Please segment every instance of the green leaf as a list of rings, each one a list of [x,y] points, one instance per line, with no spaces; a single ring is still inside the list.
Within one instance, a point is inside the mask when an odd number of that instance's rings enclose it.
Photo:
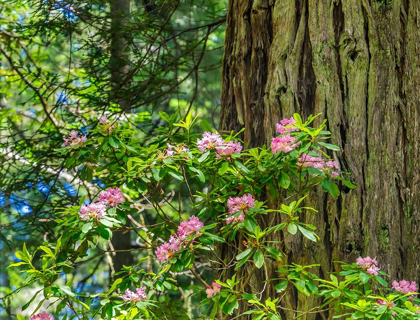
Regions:
[[[29,260],[27,256],[25,256],[25,254],[21,251],[17,251],[15,254],[16,257],[21,260],[27,262],[29,262]]]
[[[168,171],[169,175],[170,175],[176,179],[180,181],[184,181],[184,179],[183,175],[178,172],[175,170],[171,168],[168,168]]]
[[[317,240],[315,233],[304,228],[302,226],[298,225],[298,227],[301,233],[307,238],[312,241],[316,242]]]
[[[163,111],[159,111],[159,113],[160,117],[169,123],[171,123],[171,121],[168,114],[167,113]]]
[[[255,229],[257,225],[257,223],[253,217],[251,216],[246,215],[244,221],[245,228],[252,233],[254,233]]]
[[[284,228],[287,224],[288,223],[284,222],[276,226],[275,231],[276,232]]]
[[[114,136],[111,136],[109,139],[109,143],[114,149],[118,149],[120,147],[120,143],[119,139]]]
[[[240,295],[246,300],[257,300],[257,301],[259,300],[257,296],[255,294],[245,293]]]
[[[344,179],[341,179],[342,183],[346,186],[351,189],[355,189],[357,187],[349,181]]]
[[[361,272],[359,275],[359,279],[360,279],[362,284],[366,284],[369,280],[370,278],[368,274],[364,272]]]
[[[243,173],[248,174],[250,173],[249,169],[243,164],[240,162],[236,160],[235,159],[234,163],[236,167],[240,169]]]
[[[209,243],[205,243],[203,240],[203,238],[207,238],[211,240],[211,243],[215,242],[214,241],[222,243],[224,243],[226,242],[225,239],[212,233],[204,232],[200,238],[200,242],[201,241],[206,244],[211,244]]]
[[[241,261],[235,266],[235,271],[244,264],[245,264],[252,255],[253,253],[253,249],[251,248],[246,250],[240,254],[242,258],[243,259],[238,259],[239,254],[236,258]],[[247,253],[244,255],[241,254],[245,252]]]
[[[241,260],[245,257],[250,254],[253,249],[251,248],[249,248],[245,250],[236,256],[236,260]]]
[[[202,119],[200,124],[203,130],[203,131],[208,132],[210,132],[211,133],[213,129],[212,128],[211,126],[206,120]]]
[[[48,256],[54,257],[55,256],[53,252],[52,253],[51,249],[45,246],[40,246],[39,249],[43,250],[47,255]]]
[[[152,169],[154,179],[157,181],[159,181],[166,175],[167,171],[163,168],[157,168],[155,169],[156,168]]]
[[[87,233],[88,231],[92,229],[93,225],[93,222],[89,222],[85,223],[82,227],[82,231],[83,233]]]
[[[331,292],[331,296],[334,298],[336,298],[340,296],[341,295],[341,291],[337,290],[335,290]]]
[[[218,171],[219,175],[224,175],[227,171],[229,167],[229,162],[225,161],[224,161]]]
[[[323,172],[320,170],[316,168],[310,167],[307,168],[307,169],[310,174],[313,175],[323,175]]]
[[[302,120],[299,114],[298,113],[294,113],[293,115],[293,119],[294,118],[296,122],[296,126],[301,127],[302,125]]]
[[[99,222],[105,226],[109,227],[113,227],[114,225],[115,224],[111,221],[110,221],[106,218],[101,218],[103,219],[99,219]]]
[[[281,260],[282,253],[276,249],[272,247],[264,246],[263,246],[266,250],[273,258],[277,260]]]
[[[279,183],[280,187],[287,189],[289,187],[291,180],[290,182],[290,178],[285,172],[281,171],[279,177]]]
[[[227,306],[228,305],[227,309],[225,309],[227,314],[232,314],[233,310],[238,308],[239,306],[236,296],[231,296],[233,297],[229,298],[228,302]]]
[[[386,287],[388,286],[388,282],[383,279],[382,277],[375,275],[376,280],[383,286]]]
[[[326,179],[322,180],[321,186],[323,190],[329,193],[333,196],[334,199],[337,199],[340,193],[340,192],[337,185],[333,182],[332,182],[330,178],[324,178]]]
[[[29,264],[26,262],[22,262],[24,261],[16,263],[15,263],[8,266],[8,268],[12,267],[21,266],[19,265]]]
[[[210,153],[210,151],[208,151],[206,152],[200,156],[200,159],[199,157],[198,162],[200,162],[200,163],[205,161],[209,155]]]
[[[264,263],[264,257],[262,251],[258,249],[255,253],[253,258],[256,266],[258,269],[261,268]]]
[[[73,297],[75,294],[72,292],[70,287],[64,285],[56,284],[57,288],[58,286],[60,290],[69,296]]]
[[[317,142],[317,144],[318,144],[325,147],[325,148],[335,151],[339,151],[341,150],[340,147],[337,146],[332,144],[321,142]]]
[[[99,225],[97,229],[99,234],[103,239],[108,240],[112,238],[112,234],[111,230],[110,230],[102,225]]]
[[[199,169],[192,167],[190,167],[191,170],[197,173],[197,175],[200,181],[203,183],[205,182],[205,177],[202,171]]]
[[[289,224],[287,229],[290,234],[295,235],[297,231],[297,227],[295,223],[291,223]]]
[[[283,281],[274,286],[274,290],[275,289],[277,293],[279,293],[283,291],[287,288],[288,282],[289,281]]]
[[[34,300],[41,291],[43,291],[43,289],[42,289],[38,291],[34,294],[34,296],[29,300],[31,301],[27,302],[23,307],[22,305],[22,311],[26,310]]]
[[[122,281],[123,279],[121,278],[119,278],[115,280],[112,285],[108,292],[108,294],[112,293]]]

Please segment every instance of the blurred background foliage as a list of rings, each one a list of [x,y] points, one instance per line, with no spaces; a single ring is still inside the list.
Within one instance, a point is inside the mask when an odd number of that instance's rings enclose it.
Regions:
[[[49,237],[54,218],[61,208],[90,202],[103,188],[115,186],[111,176],[90,176],[84,168],[66,173],[61,166],[65,160],[56,150],[62,146],[64,136],[73,129],[88,133],[96,125],[98,117],[104,114],[117,120],[122,127],[137,128],[138,138],[148,137],[155,129],[165,125],[165,120],[159,116],[159,110],[170,114],[177,112],[184,118],[191,109],[214,127],[218,126],[219,101],[221,85],[221,61],[223,53],[226,1],[210,0],[116,0],[112,1],[98,0],[0,0],[0,249],[0,319],[6,319],[18,312],[38,288],[28,288],[11,295],[22,283],[23,276],[6,267],[18,258],[13,253],[25,243],[30,251]],[[109,282],[109,268],[105,257],[83,264],[72,272],[75,292],[105,290]],[[30,314],[36,303],[21,314]],[[135,261],[143,257],[139,254],[130,257]],[[153,222],[153,211],[147,216]],[[133,236],[131,246],[137,246]],[[191,299],[186,299],[187,303],[193,303]]]

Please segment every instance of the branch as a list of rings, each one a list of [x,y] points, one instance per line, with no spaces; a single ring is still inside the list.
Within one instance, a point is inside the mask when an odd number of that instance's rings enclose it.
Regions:
[[[35,93],[38,97],[48,118],[58,130],[60,126],[59,123],[55,117],[49,112],[48,108],[48,104],[47,102],[39,91],[37,87],[16,67],[15,67],[12,59],[10,55],[1,47],[0,48],[0,52],[5,56],[9,63],[12,69],[17,72],[20,77]]]

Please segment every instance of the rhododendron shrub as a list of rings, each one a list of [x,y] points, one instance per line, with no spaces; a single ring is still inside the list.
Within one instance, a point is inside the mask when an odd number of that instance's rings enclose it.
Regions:
[[[303,237],[306,241],[317,242],[316,226],[301,221],[302,214],[317,214],[314,209],[305,205],[305,200],[313,189],[323,190],[335,199],[339,198],[339,184],[354,188],[341,170],[335,152],[340,148],[327,142],[330,137],[325,121],[317,127],[311,127],[316,117],[310,116],[304,123],[299,115],[280,121],[273,130],[274,135],[270,145],[244,150],[239,131],[223,136],[203,121],[189,115],[181,121],[177,113],[171,116],[160,112],[167,125],[156,129],[152,134],[144,135],[121,120],[100,117],[87,135],[82,137],[76,131],[64,139],[66,146],[58,150],[65,155],[64,170],[76,172],[88,189],[91,202],[56,211],[54,234],[47,235],[43,245],[30,254],[25,247],[15,254],[21,261],[11,266],[26,272],[26,285],[39,286],[37,293],[49,307],[31,318],[54,315],[58,318],[61,311],[66,310],[71,319],[222,319],[251,317],[255,319],[281,319],[285,300],[294,291],[313,297],[320,304],[310,310],[296,310],[296,313],[324,313],[331,308],[336,315],[356,319],[412,319],[420,316],[416,282],[395,281],[390,285],[380,259],[361,256],[353,261],[339,262],[340,267],[321,278],[317,265],[301,266],[295,261],[286,265],[284,261],[284,237]],[[86,291],[75,294],[73,270],[81,264],[115,252],[111,240],[117,232],[131,232],[136,235],[136,263],[121,270],[111,270],[109,287],[98,293]],[[274,286],[275,294],[264,301],[242,271],[262,272],[269,262],[277,268],[278,277],[264,280]],[[102,190],[93,184],[94,179],[106,180],[108,187]],[[234,259],[226,259],[220,254],[224,249],[234,253]],[[281,231],[283,240],[271,241]],[[267,225],[267,221],[280,221],[280,224]],[[24,309],[34,300],[29,300]]]

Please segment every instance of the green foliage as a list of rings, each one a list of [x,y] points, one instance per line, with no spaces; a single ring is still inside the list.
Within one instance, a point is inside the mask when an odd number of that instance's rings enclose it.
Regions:
[[[284,265],[281,260],[285,253],[282,243],[286,237],[303,237],[315,243],[318,239],[314,226],[301,221],[302,214],[317,211],[303,205],[311,190],[319,185],[335,199],[340,195],[337,183],[345,183],[342,178],[334,176],[327,170],[311,171],[299,161],[303,155],[326,149],[337,150],[333,145],[318,142],[330,134],[320,129],[308,127],[313,118],[304,123],[295,115],[297,131],[292,133],[301,141],[294,151],[273,153],[266,146],[223,155],[217,148],[235,139],[233,134],[222,139],[215,133],[213,142],[198,142],[199,150],[194,142],[202,136],[194,132],[199,119],[190,114],[184,119],[177,114],[171,116],[160,112],[169,125],[157,129],[150,137],[136,138],[136,130],[111,120],[91,129],[88,141],[76,147],[63,148],[59,151],[69,159],[64,165],[69,170],[82,167],[91,172],[82,179],[88,182],[97,176],[111,178],[124,192],[125,202],[107,208],[105,216],[91,215],[86,219],[79,211],[80,206],[67,207],[56,213],[53,233],[56,241],[46,241],[33,252],[29,252],[25,246],[15,256],[22,261],[9,266],[26,272],[25,285],[37,284],[43,286],[43,298],[53,303],[56,314],[62,309],[72,309],[71,318],[94,316],[104,319],[131,319],[135,317],[143,319],[200,319],[213,318],[234,313],[243,301],[247,304],[245,314],[250,314],[255,319],[281,319],[281,306],[284,293],[294,288],[306,295],[321,298],[322,304],[311,312],[321,312],[332,305],[341,318],[351,314],[351,319],[370,317],[390,317],[394,312],[404,319],[416,317],[417,307],[406,296],[390,291],[383,272],[374,276],[356,264],[343,264],[338,275],[330,274],[328,279],[321,279],[314,270],[318,265],[301,266],[296,264]],[[72,271],[87,261],[99,258],[114,250],[108,244],[113,235],[124,230],[136,231],[142,253],[135,265],[116,270],[108,289],[100,294],[86,291],[75,293]],[[240,276],[242,269],[265,269],[269,260],[278,264],[278,278],[265,280],[267,284],[272,282],[278,295],[262,302],[248,284],[251,279]],[[204,224],[183,237],[181,241],[170,242],[182,235],[181,230],[191,214],[197,216]],[[136,300],[122,300],[124,291],[142,287],[147,295]],[[233,268],[236,272],[232,278],[222,280],[217,277],[219,265],[223,268]],[[239,209],[232,211],[232,199],[241,195],[258,200],[240,204]],[[233,261],[226,261],[219,256],[222,247],[237,253]],[[261,218],[267,216],[279,216],[279,224],[267,226],[261,223]],[[271,197],[282,199],[277,208],[269,208],[264,200]],[[147,199],[148,207],[146,212],[136,205],[142,199]],[[139,223],[152,212],[152,218],[149,225]],[[197,299],[184,311],[185,299]],[[282,234],[280,242],[272,242],[274,234]],[[235,245],[235,239],[242,239],[243,245],[238,249]],[[63,274],[71,277],[64,282],[59,276]],[[189,297],[178,292],[190,292]],[[169,243],[177,243],[170,250]],[[177,196],[168,198],[168,192]],[[35,298],[23,307],[29,307]]]

